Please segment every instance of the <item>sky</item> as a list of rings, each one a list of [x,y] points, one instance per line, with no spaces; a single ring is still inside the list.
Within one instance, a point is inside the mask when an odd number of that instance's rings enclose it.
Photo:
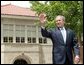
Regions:
[[[14,5],[26,8],[30,8],[31,4],[30,5],[29,1],[1,1],[1,5],[3,5],[10,4],[10,3]]]
[[[26,8],[30,8],[31,4],[30,5],[29,1],[1,1],[1,5],[3,5],[10,4],[10,3],[14,5]],[[43,3],[45,1],[39,1]]]

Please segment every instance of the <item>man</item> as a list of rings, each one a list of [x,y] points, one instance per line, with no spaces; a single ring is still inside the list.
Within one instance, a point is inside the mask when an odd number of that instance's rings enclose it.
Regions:
[[[53,55],[52,53],[53,57],[53,64],[73,64],[73,53],[74,53],[74,58],[75,56],[74,60],[77,64],[80,60],[79,53],[79,47],[76,40],[74,32],[70,29],[66,28],[65,27],[64,25],[65,21],[65,17],[61,15],[58,15],[55,19],[55,20],[57,27],[51,30],[47,30],[46,27],[42,26],[45,24],[46,20],[46,16],[43,12],[41,15],[40,13],[39,20],[40,18],[41,28],[41,32],[43,37],[46,37],[51,39],[53,43],[53,51],[52,49]],[[74,52],[72,53],[72,49]]]

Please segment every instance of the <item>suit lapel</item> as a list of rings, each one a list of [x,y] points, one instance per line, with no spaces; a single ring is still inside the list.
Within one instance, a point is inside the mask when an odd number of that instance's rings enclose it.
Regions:
[[[59,40],[63,42],[64,43],[63,37],[61,32],[57,27],[56,29],[56,34]]]
[[[61,32],[57,27],[56,29],[56,34],[58,38],[58,39],[64,43],[63,37]],[[69,40],[69,30],[66,28],[65,27],[66,31],[66,43],[67,45],[67,41]]]
[[[66,45],[67,43],[67,42],[69,38],[69,30],[66,28],[65,27],[66,31]]]

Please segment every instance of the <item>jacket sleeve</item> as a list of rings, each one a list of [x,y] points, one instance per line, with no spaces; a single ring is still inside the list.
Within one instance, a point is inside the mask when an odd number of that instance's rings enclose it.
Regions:
[[[80,55],[79,44],[78,44],[76,36],[74,32],[73,33],[73,44],[74,54],[76,55]]]
[[[51,31],[50,31],[45,28],[42,28],[41,26],[41,33],[43,37],[51,38]]]

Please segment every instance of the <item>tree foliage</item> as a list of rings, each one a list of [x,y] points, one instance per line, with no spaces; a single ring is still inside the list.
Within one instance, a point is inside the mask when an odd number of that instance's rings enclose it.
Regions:
[[[81,35],[82,32],[83,34],[83,1],[46,1],[43,3],[38,2],[40,1],[31,1],[29,2],[33,5],[31,6],[32,10],[36,11],[38,15],[42,12],[46,13],[48,22],[47,23],[47,27],[50,28],[55,27],[55,25],[54,20],[57,15],[64,15],[66,19],[66,23],[65,26],[70,28],[75,31],[78,36],[80,37]]]

